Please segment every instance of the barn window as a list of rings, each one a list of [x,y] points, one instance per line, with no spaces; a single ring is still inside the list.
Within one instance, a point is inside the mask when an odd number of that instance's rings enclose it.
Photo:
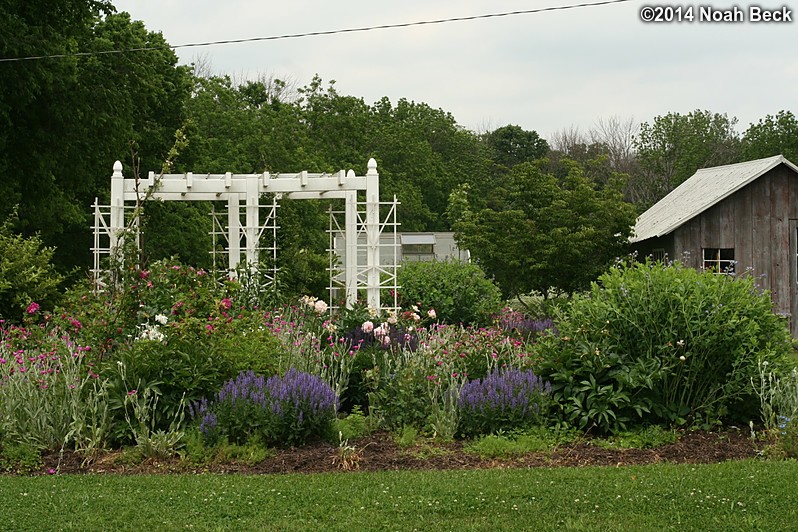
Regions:
[[[734,273],[734,267],[735,263],[734,256],[734,248],[703,248],[703,269],[718,273]]]

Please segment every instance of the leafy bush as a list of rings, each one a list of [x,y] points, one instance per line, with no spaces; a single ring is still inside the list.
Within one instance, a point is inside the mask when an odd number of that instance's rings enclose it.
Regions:
[[[500,369],[493,372],[483,379],[474,380],[467,383],[461,389],[458,403],[460,411],[460,432],[467,436],[494,433],[503,430],[523,429],[528,427],[542,424],[546,419],[550,403],[550,387],[530,370]]]
[[[438,320],[451,324],[482,325],[489,324],[492,316],[502,308],[501,293],[494,283],[486,278],[481,268],[476,264],[453,261],[435,261],[431,262],[404,262],[398,272],[399,302],[404,309],[416,305],[435,310]]]
[[[759,379],[757,364],[760,359],[777,363],[790,352],[790,338],[784,320],[773,313],[769,294],[760,290],[750,276],[736,277],[697,271],[680,265],[648,261],[616,264],[595,283],[588,294],[576,298],[557,322],[559,336],[550,335],[539,342],[540,376],[550,381],[563,421],[580,428],[614,433],[625,429],[627,424],[648,414],[647,422],[708,427],[730,417],[739,420],[750,416],[758,406],[751,379]]]
[[[13,232],[11,226],[13,218],[0,223],[0,319],[19,321],[25,310],[34,301],[38,310],[38,304],[47,305],[53,303],[58,295],[58,288],[63,279],[51,263],[55,248],[45,247],[39,236],[24,237]]]
[[[225,438],[232,443],[245,444],[253,438],[270,445],[301,445],[314,438],[319,438],[328,434],[335,416],[336,404],[334,391],[318,377],[291,369],[283,376],[273,376],[267,379],[250,371],[240,373],[236,378],[226,382],[212,402],[204,398],[192,406],[192,414],[209,445],[213,445]]]

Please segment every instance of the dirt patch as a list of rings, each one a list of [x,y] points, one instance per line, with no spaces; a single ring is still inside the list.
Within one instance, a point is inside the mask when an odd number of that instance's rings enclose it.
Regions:
[[[66,451],[62,456],[56,453],[44,456],[42,474],[48,474],[52,471],[61,473],[132,474],[201,473],[205,472],[259,474],[335,472],[345,470],[373,471],[408,470],[451,470],[501,468],[607,466],[641,465],[659,463],[713,463],[751,458],[761,455],[766,443],[752,439],[748,430],[731,429],[718,432],[684,431],[676,442],[649,449],[607,449],[588,439],[561,446],[549,452],[537,452],[506,458],[483,458],[465,451],[461,441],[444,444],[424,443],[407,448],[399,446],[389,433],[381,432],[350,443],[354,450],[347,464],[343,463],[338,446],[322,442],[302,447],[276,450],[274,455],[256,464],[230,463],[195,466],[178,459],[149,459],[137,464],[125,464],[119,452],[108,452],[87,463],[83,455]]]

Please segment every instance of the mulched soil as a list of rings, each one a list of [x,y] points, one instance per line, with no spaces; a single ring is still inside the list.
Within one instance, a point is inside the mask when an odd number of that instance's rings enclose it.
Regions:
[[[408,448],[400,447],[388,433],[381,432],[350,443],[358,459],[347,468],[339,461],[339,447],[328,443],[318,443],[298,448],[276,450],[274,456],[254,465],[235,463],[217,463],[196,467],[178,459],[149,459],[136,465],[125,464],[119,452],[108,452],[87,463],[83,455],[67,452],[62,456],[55,454],[45,456],[41,474],[48,474],[52,470],[62,473],[125,474],[213,473],[271,474],[290,473],[313,473],[343,471],[448,470],[507,468],[606,466],[641,465],[659,463],[678,463],[701,464],[753,458],[761,455],[766,443],[751,438],[748,430],[729,429],[719,432],[690,431],[682,433],[677,442],[650,449],[608,449],[591,443],[589,439],[561,446],[551,452],[539,452],[503,459],[483,458],[464,451],[462,441],[445,444],[424,443]]]

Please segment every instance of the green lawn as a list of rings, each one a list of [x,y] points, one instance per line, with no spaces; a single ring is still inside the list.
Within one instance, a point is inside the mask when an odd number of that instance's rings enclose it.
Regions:
[[[336,474],[258,476],[218,475],[127,476],[74,475],[27,477],[0,477],[0,530],[348,530],[585,530],[795,530],[798,504],[798,461],[744,461],[702,466],[666,465],[613,468],[574,468],[432,472],[344,473]]]

